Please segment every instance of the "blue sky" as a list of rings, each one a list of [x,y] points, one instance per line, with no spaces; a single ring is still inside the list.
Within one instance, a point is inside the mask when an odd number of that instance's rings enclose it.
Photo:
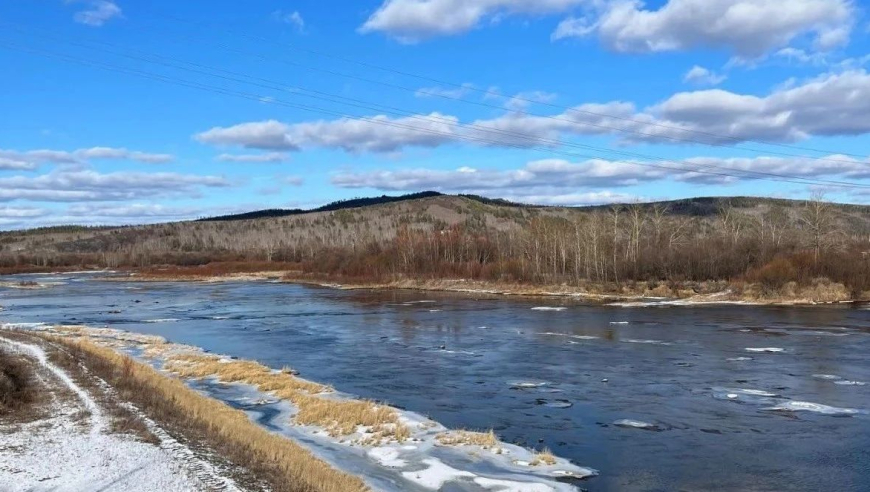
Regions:
[[[801,198],[820,191],[833,200],[856,203],[870,202],[870,164],[866,150],[870,128],[870,47],[866,4],[849,0],[369,0],[339,4],[315,1],[208,2],[97,0],[31,0],[0,4],[0,63],[7,69],[0,84],[0,229],[67,223],[116,224],[160,221],[271,207],[311,207],[341,198],[435,190],[451,193],[474,193],[532,203],[570,205],[713,195],[753,195]]]

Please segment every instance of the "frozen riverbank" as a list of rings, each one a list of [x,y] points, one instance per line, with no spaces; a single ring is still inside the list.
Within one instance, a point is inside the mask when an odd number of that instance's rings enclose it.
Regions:
[[[420,415],[374,403],[358,401],[320,385],[297,378],[289,371],[271,370],[255,363],[205,353],[196,347],[166,343],[163,339],[116,330],[81,327],[33,326],[29,328],[73,339],[82,338],[130,355],[170,374],[181,375],[193,387],[236,408],[246,411],[251,418],[272,431],[301,443],[321,458],[340,469],[361,476],[373,488],[381,490],[437,490],[451,482],[464,490],[499,491],[562,491],[575,490],[569,480],[578,480],[596,474],[594,470],[574,465],[549,453],[541,453],[498,441],[494,435],[452,430]]]

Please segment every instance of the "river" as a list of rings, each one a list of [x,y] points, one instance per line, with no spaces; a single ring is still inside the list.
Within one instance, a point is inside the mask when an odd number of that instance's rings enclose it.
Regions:
[[[0,289],[0,321],[21,323],[38,322],[103,326],[163,336],[171,341],[195,345],[214,352],[256,360],[273,367],[292,366],[305,378],[332,385],[343,392],[378,400],[428,416],[452,428],[493,429],[503,440],[537,448],[547,447],[560,456],[599,470],[600,475],[580,483],[590,491],[750,490],[870,490],[870,311],[866,306],[766,307],[735,305],[692,307],[612,307],[566,301],[407,291],[349,291],[267,282],[187,283],[104,282],[86,274],[5,276],[6,283],[24,279],[58,284],[44,289]]]

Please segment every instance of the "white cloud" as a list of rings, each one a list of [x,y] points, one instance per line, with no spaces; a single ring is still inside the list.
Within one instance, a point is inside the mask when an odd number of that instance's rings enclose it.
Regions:
[[[7,219],[18,220],[44,216],[50,213],[49,209],[33,207],[18,207],[0,206],[0,218]]]
[[[226,178],[215,176],[206,176],[171,173],[148,173],[127,171],[110,173],[101,173],[91,170],[65,170],[59,169],[46,174],[34,177],[16,176],[0,177],[0,201],[22,200],[67,202],[74,201],[113,201],[145,198],[188,197],[198,197],[201,187],[222,188],[232,186]]]
[[[695,65],[683,76],[683,81],[700,85],[717,85],[724,81],[727,77],[724,75],[717,74],[717,73],[701,66]]]
[[[286,153],[278,152],[269,152],[271,153],[257,154],[232,154],[224,153],[217,156],[216,160],[223,162],[244,163],[276,163],[285,161],[289,158]]]
[[[123,16],[121,8],[111,0],[67,0],[67,3],[88,3],[88,8],[75,13],[73,19],[79,23],[94,27],[100,27],[113,18],[119,18]]]
[[[711,185],[733,184],[742,180],[754,180],[772,174],[786,175],[811,179],[838,177],[849,179],[870,179],[870,159],[861,160],[839,155],[832,155],[822,159],[768,157],[740,158],[698,157],[675,161],[619,161],[600,159],[573,162],[562,159],[547,159],[530,162],[521,168],[508,170],[482,170],[466,167],[450,170],[428,169],[422,168],[391,171],[344,172],[334,174],[331,178],[332,184],[344,188],[370,188],[386,191],[407,191],[434,190],[453,193],[476,193],[482,190],[496,191],[503,196],[519,196],[542,195],[544,190],[553,195],[575,194],[578,189],[620,188],[664,180]]]
[[[304,178],[297,176],[286,176],[282,178],[281,177],[281,181],[286,184],[292,186],[300,186],[304,184]]]
[[[138,223],[147,218],[171,219],[195,217],[202,214],[202,209],[187,207],[177,207],[154,204],[133,203],[125,205],[85,204],[70,205],[66,210],[66,215],[77,217],[83,217],[100,222],[100,219],[109,218],[123,218],[128,220],[133,219]]]
[[[392,118],[382,115],[366,118],[342,118],[337,120],[287,124],[272,120],[260,122],[245,123],[229,127],[217,127],[193,136],[200,142],[218,145],[233,145],[249,148],[287,151],[313,147],[339,148],[349,152],[391,152],[406,146],[434,147],[453,140],[458,118],[435,113],[425,116],[402,118]]]
[[[759,58],[802,37],[812,37],[814,50],[825,51],[844,45],[848,40],[856,15],[853,0],[671,0],[656,10],[647,9],[642,0],[615,0],[608,2],[598,2],[585,16],[568,18],[561,23],[553,34],[552,38],[581,37],[596,34],[609,49],[620,52],[644,53],[704,48],[722,48],[743,59]]]
[[[66,164],[82,164],[92,160],[100,159],[113,160],[130,160],[147,163],[167,163],[174,160],[174,156],[169,154],[155,153],[149,153],[138,151],[131,151],[125,148],[99,147],[93,147],[67,151],[43,149],[27,151],[20,151],[0,149],[0,169],[35,169],[38,165],[47,163]]]
[[[305,33],[305,22],[299,11],[285,12],[281,10],[277,10],[272,13],[273,19],[293,26],[296,31],[300,33]]]
[[[538,103],[548,103],[553,101],[557,98],[557,94],[543,91],[529,91],[518,93],[507,99],[504,107],[511,111],[522,111],[528,108],[531,104]]]
[[[0,170],[32,170],[37,167],[35,163],[24,160],[17,159],[8,157],[4,157],[0,154]]]
[[[655,105],[641,111],[631,102],[617,101],[602,104],[590,103],[575,106],[554,114],[531,114],[513,111],[495,117],[460,123],[457,117],[435,112],[415,117],[393,118],[382,115],[366,118],[344,118],[331,121],[286,124],[273,120],[213,128],[194,137],[201,142],[218,145],[231,145],[268,150],[295,150],[314,147],[340,149],[350,152],[393,152],[408,146],[435,147],[449,143],[464,142],[479,146],[564,147],[563,138],[581,135],[615,135],[624,143],[685,141],[709,144],[733,144],[747,141],[794,142],[817,136],[844,136],[870,134],[870,74],[862,69],[826,74],[810,80],[785,84],[762,96],[742,94],[719,89],[698,90],[678,93]]]
[[[377,9],[359,29],[361,33],[382,32],[403,42],[410,43],[438,36],[456,35],[476,28],[484,19],[496,19],[504,15],[542,15],[563,12],[590,0],[384,0],[383,4]]]
[[[457,87],[446,88],[438,87],[431,87],[418,89],[415,93],[415,96],[423,98],[432,97],[441,97],[453,99],[460,99],[465,97],[472,91],[474,90],[474,84],[468,83],[464,83]]]

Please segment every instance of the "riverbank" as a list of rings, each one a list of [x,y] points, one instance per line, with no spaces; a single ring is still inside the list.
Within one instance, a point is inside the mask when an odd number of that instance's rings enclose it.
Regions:
[[[237,272],[205,273],[198,267],[174,267],[164,271],[152,269],[121,272],[103,280],[150,282],[216,282],[269,280],[347,290],[377,289],[430,291],[485,295],[560,298],[590,303],[612,304],[627,307],[651,305],[668,305],[675,306],[729,304],[798,306],[844,304],[870,301],[870,293],[864,293],[857,299],[841,284],[817,278],[811,285],[801,286],[793,282],[785,284],[775,289],[752,283],[720,281],[692,282],[634,281],[616,283],[587,283],[582,286],[510,283],[464,279],[417,279],[404,277],[388,281],[362,281],[350,278],[301,272],[297,270],[272,270]]]
[[[186,492],[196,490],[224,490],[230,492],[262,489],[244,484],[257,484],[244,469],[223,459],[176,426],[167,426],[171,422],[154,420],[147,407],[124,396],[119,387],[108,383],[94,359],[75,352],[74,347],[39,336],[16,331],[2,330],[0,336],[0,480],[6,491],[57,490],[150,491]],[[139,370],[131,365],[129,371]]]
[[[271,369],[257,363],[206,353],[195,347],[168,343],[161,338],[113,330],[73,326],[32,326],[39,336],[65,345],[109,363],[122,373],[132,366],[137,378],[142,377],[155,401],[169,400],[186,406],[186,412],[209,422],[209,429],[218,429],[224,439],[242,440],[265,434],[270,436],[269,457],[281,450],[277,443],[301,443],[319,459],[360,476],[370,485],[381,490],[433,490],[453,481],[469,490],[509,490],[552,491],[573,490],[573,486],[560,481],[595,475],[594,471],[574,465],[547,452],[537,452],[499,441],[494,434],[450,430],[427,418],[382,404],[354,399],[325,386],[297,377],[291,369]],[[301,475],[295,482],[322,485],[308,490],[361,490],[355,486],[324,488],[328,482],[297,463],[290,468]],[[188,404],[188,396],[175,395],[183,389],[191,393],[191,387],[212,397],[199,396],[196,405]],[[253,450],[243,446],[237,452],[248,455]],[[228,404],[234,407],[244,406],[245,412],[229,409]],[[271,462],[273,458],[263,458],[258,463]],[[135,363],[125,355],[135,355]],[[278,486],[275,490],[293,490]]]

